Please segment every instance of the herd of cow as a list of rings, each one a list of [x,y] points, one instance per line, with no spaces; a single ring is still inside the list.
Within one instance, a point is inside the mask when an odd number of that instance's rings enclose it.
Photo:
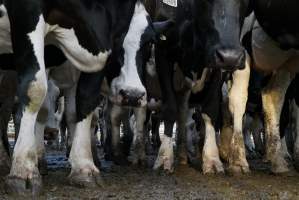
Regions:
[[[249,132],[253,133],[255,151],[264,154],[265,159],[271,164],[271,171],[276,174],[288,172],[290,166],[286,159],[285,140],[286,128],[291,121],[288,117],[289,110],[297,110],[296,104],[288,104],[293,100],[298,104],[297,81],[296,74],[299,68],[299,29],[296,25],[299,18],[299,2],[295,0],[104,0],[0,0],[0,56],[1,80],[0,90],[1,104],[0,117],[1,121],[0,164],[1,169],[9,167],[10,172],[6,179],[6,187],[8,192],[20,194],[38,194],[43,186],[39,170],[45,157],[44,134],[47,122],[54,119],[59,95],[64,97],[64,114],[68,136],[69,160],[71,165],[70,182],[76,185],[88,186],[100,182],[100,173],[93,159],[91,136],[94,128],[92,122],[96,108],[105,101],[105,122],[106,134],[104,143],[106,154],[117,164],[126,159],[121,147],[120,127],[122,122],[125,126],[123,113],[131,113],[124,118],[131,119],[129,125],[133,133],[133,139],[130,149],[130,160],[133,164],[146,163],[146,145],[151,144],[158,149],[153,169],[161,168],[173,172],[176,160],[181,164],[186,164],[194,159],[194,146],[198,146],[194,133],[199,133],[201,140],[200,157],[203,173],[224,173],[223,161],[228,164],[227,171],[234,173],[246,173],[250,171],[245,152],[251,150],[247,142]],[[10,156],[6,130],[11,114],[13,114],[17,137],[10,163]],[[299,139],[293,132],[292,155],[295,166],[299,166]],[[159,130],[160,121],[164,123],[164,134],[160,143]],[[175,122],[177,126],[176,145],[173,144],[173,132]],[[245,125],[249,118],[253,119],[250,125]],[[246,126],[252,131],[244,131]],[[152,130],[149,139],[148,129]]]

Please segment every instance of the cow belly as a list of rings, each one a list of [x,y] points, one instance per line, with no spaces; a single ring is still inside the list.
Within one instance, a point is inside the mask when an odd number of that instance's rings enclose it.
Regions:
[[[292,49],[286,51],[279,48],[278,44],[267,35],[256,21],[255,23],[252,35],[252,46],[254,61],[254,68],[259,71],[262,71],[266,73],[269,73],[276,70],[284,68],[289,71],[294,72],[299,72],[299,52]]]

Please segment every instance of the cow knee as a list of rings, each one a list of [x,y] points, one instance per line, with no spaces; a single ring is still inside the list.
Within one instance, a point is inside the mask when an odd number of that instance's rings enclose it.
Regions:
[[[29,83],[28,84],[28,89],[24,91],[27,91],[27,94],[24,94],[27,96],[28,100],[28,110],[33,113],[34,113],[38,112],[42,105],[46,95],[47,91],[47,82],[46,75],[41,73],[37,73],[36,78],[36,80],[34,80]]]

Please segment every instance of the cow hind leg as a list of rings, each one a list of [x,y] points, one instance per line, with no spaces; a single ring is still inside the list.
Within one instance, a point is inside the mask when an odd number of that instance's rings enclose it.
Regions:
[[[82,73],[79,80],[76,95],[76,105],[77,121],[71,148],[69,160],[71,164],[71,172],[69,176],[69,180],[70,184],[80,187],[92,187],[102,186],[103,183],[100,174],[99,170],[96,166],[93,160],[91,145],[91,125],[93,113],[99,103],[100,99],[100,92],[101,83],[103,79],[103,72],[98,72],[96,73],[86,74]]]
[[[27,16],[18,15],[14,20],[19,21],[15,23],[13,21],[12,24],[17,24],[21,21],[23,25],[21,30],[16,27],[12,28],[14,31],[13,40],[18,48],[13,50],[15,51],[16,65],[19,71],[19,101],[20,99],[19,111],[21,114],[19,134],[14,148],[12,166],[9,174],[6,180],[6,188],[9,193],[24,195],[38,195],[42,187],[42,181],[38,169],[38,159],[34,131],[37,115],[46,95],[47,87],[47,81],[43,57],[44,47],[44,37],[45,23],[42,15],[39,15],[37,24],[33,27],[28,21],[32,22],[33,17],[31,14],[29,20],[25,20]],[[31,26],[33,31],[27,31],[23,29],[26,25]],[[22,12],[16,12],[17,13],[24,13]],[[32,5],[33,7],[37,5]]]
[[[271,161],[271,171],[274,173],[283,173],[289,171],[287,164],[282,151],[282,145],[280,137],[279,128],[280,116],[283,104],[286,91],[290,83],[290,73],[283,71],[279,71],[271,77],[271,79],[266,87],[262,92],[262,98],[265,121],[266,141],[266,155],[267,159]]]
[[[244,70],[238,70],[233,73],[233,83],[231,88],[229,92],[229,110],[231,114],[233,123],[233,132],[230,143],[228,156],[228,160],[229,166],[228,171],[233,174],[245,173],[249,173],[249,167],[248,163],[246,159],[245,148],[242,131],[243,117],[245,112],[248,95],[248,88],[250,73],[250,63],[249,56],[247,56],[246,65]]]

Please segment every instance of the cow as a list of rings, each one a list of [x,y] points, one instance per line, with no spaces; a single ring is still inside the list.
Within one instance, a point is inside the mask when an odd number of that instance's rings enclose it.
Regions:
[[[268,1],[262,0],[252,0],[251,3],[256,19],[253,24],[249,49],[252,53],[252,68],[260,72],[267,77],[266,83],[261,92],[263,109],[265,126],[266,150],[266,158],[271,164],[271,172],[278,174],[290,171],[288,165],[284,157],[282,143],[280,137],[280,118],[284,100],[287,89],[291,81],[294,77],[294,74],[298,72],[298,57],[299,31],[293,24],[298,17],[297,11],[299,4],[297,1],[280,1],[272,0]],[[239,99],[246,99],[247,93],[240,91],[239,86],[231,86],[236,88],[235,92]],[[232,102],[231,105],[236,110],[245,110],[245,105],[237,104],[237,102]],[[243,166],[248,165],[244,156],[239,164]],[[232,117],[234,122],[239,121],[237,118],[243,119],[240,112],[239,116]],[[244,147],[239,145],[237,151],[244,151]],[[229,143],[232,148],[236,150],[233,146],[233,139]],[[248,81],[244,81],[242,85],[248,85]],[[238,85],[234,83],[233,85]]]
[[[81,151],[81,147],[90,144],[90,140],[86,139],[89,132],[88,127],[96,98],[89,98],[91,90],[99,91],[97,87],[101,86],[103,75],[94,72],[103,71],[109,56],[114,49],[120,49],[129,27],[139,33],[143,32],[146,26],[143,22],[138,20],[131,24],[132,15],[139,15],[143,18],[142,6],[140,1],[132,0],[125,1],[115,0],[101,2],[93,0],[87,2],[78,0],[59,1],[35,0],[8,1],[4,0],[1,4],[2,21],[1,28],[1,51],[14,52],[14,65],[18,73],[18,93],[20,105],[18,110],[21,114],[19,136],[15,145],[10,173],[6,180],[7,191],[23,194],[31,193],[36,195],[40,192],[42,184],[41,178],[37,168],[37,152],[35,147],[34,128],[38,112],[46,95],[47,87],[47,81],[44,60],[44,43],[54,44],[60,48],[71,63],[81,71],[91,73],[89,74],[81,75],[77,95],[78,115],[70,158],[72,168],[70,179],[80,183],[87,181],[95,183],[99,176],[99,171],[93,163],[90,150]],[[138,45],[127,45],[124,50],[131,53],[135,51]],[[127,95],[133,98],[145,91],[138,90]],[[93,77],[99,77],[98,82],[93,81]],[[11,44],[9,41],[11,35]]]
[[[148,2],[150,13],[154,20],[163,19],[173,19],[175,23],[174,27],[164,34],[162,40],[156,46],[156,50],[155,54],[156,58],[157,71],[162,90],[163,106],[162,114],[165,125],[165,136],[162,142],[154,168],[164,167],[164,169],[172,171],[173,167],[173,157],[172,135],[173,125],[176,120],[180,120],[182,125],[179,129],[179,135],[180,141],[178,147],[181,163],[186,163],[186,140],[184,123],[186,118],[187,103],[179,104],[179,102],[187,102],[183,99],[188,99],[189,92],[180,94],[178,97],[175,95],[173,81],[174,68],[180,68],[186,78],[185,86],[191,88],[194,80],[193,75],[204,79],[204,68],[224,69],[232,71],[245,68],[245,51],[240,42],[240,36],[242,24],[246,15],[249,14],[249,1],[245,0],[239,1],[227,1],[217,0],[213,1],[203,0],[195,1],[189,0],[185,1],[175,0],[173,1],[160,1]],[[213,171],[212,169],[216,168],[213,159],[207,153],[207,171]],[[212,116],[206,115],[206,121],[213,125],[217,119],[212,119]],[[205,152],[209,152],[212,147],[208,145]],[[215,134],[212,132],[208,131],[207,134]]]

